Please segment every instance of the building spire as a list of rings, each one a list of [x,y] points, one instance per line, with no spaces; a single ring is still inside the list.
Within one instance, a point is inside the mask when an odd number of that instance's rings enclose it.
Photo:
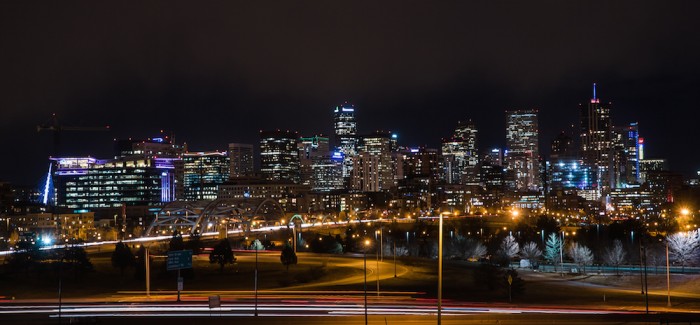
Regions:
[[[593,86],[593,95],[592,99],[595,99],[593,100],[597,99],[596,94],[596,84],[594,81]]]

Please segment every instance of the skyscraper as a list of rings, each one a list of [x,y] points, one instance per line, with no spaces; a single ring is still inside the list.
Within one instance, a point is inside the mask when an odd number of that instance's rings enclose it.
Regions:
[[[254,174],[254,149],[252,144],[230,143],[228,146],[228,154],[230,161],[230,178],[237,178],[252,177]]]
[[[477,143],[477,137],[478,131],[471,120],[466,121],[459,121],[452,137],[442,141],[442,149],[443,165],[445,169],[446,181],[449,184],[479,185],[478,168],[479,161]]]
[[[613,155],[612,126],[610,112],[611,103],[601,104],[596,92],[596,85],[594,82],[593,87],[593,95],[589,103],[586,105],[579,104],[581,116],[581,129],[580,133],[581,141],[581,154],[583,161],[586,166],[590,167],[594,178],[593,183],[597,194],[598,198],[615,186],[615,181],[613,163],[614,159]]]
[[[299,183],[300,179],[300,165],[297,144],[299,137],[297,132],[275,130],[277,131],[260,131],[260,143],[261,173],[263,178],[270,181],[283,182]]]
[[[507,146],[505,158],[505,162],[506,168],[513,171],[515,179],[515,189],[519,191],[538,191],[541,187],[541,181],[540,176],[538,136],[539,132],[538,127],[538,111],[535,109],[531,110],[522,110],[506,111],[506,142]]]
[[[547,171],[549,190],[577,189],[581,190],[590,189],[591,185],[591,178],[590,167],[584,166],[577,154],[572,137],[565,132],[562,132],[552,141],[550,159],[547,165]]]
[[[357,135],[357,124],[355,118],[355,106],[347,102],[346,102],[341,105],[335,107],[334,112],[334,121],[335,143],[337,147],[344,155],[343,170],[343,177],[349,177],[353,167],[353,159],[357,152],[357,146],[358,142]]]
[[[320,160],[325,157],[330,157],[330,152],[329,139],[321,135],[316,135],[312,137],[301,137],[298,143],[298,147],[300,166],[300,170],[301,184],[310,185],[313,177],[313,171],[312,167],[315,162]]]
[[[402,178],[402,156],[397,152],[395,143],[390,132],[380,131],[376,131],[374,134],[362,137],[355,163],[352,172],[352,189],[357,191],[374,192],[387,190],[396,185],[397,179]]]
[[[213,152],[199,152],[185,153],[182,158],[183,172],[183,185],[184,193],[181,195],[177,193],[177,199],[189,201],[202,200],[213,200],[217,198],[218,188],[220,185],[229,179],[230,163],[228,155],[226,152],[211,151]]]

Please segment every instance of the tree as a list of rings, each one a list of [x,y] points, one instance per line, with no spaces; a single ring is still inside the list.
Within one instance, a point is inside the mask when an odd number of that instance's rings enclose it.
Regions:
[[[69,247],[64,248],[65,260],[71,263],[73,270],[75,278],[77,279],[79,274],[81,274],[87,271],[91,271],[94,269],[92,264],[84,248],[80,246],[74,245]]]
[[[184,242],[182,236],[180,232],[176,230],[173,234],[173,235],[169,243],[168,250],[169,251],[175,251],[184,250],[185,248]]]
[[[479,259],[487,254],[487,250],[486,246],[481,243],[481,241],[474,239],[467,239],[467,250],[464,254],[466,259]]]
[[[568,254],[574,261],[578,265],[583,268],[583,272],[585,275],[585,269],[586,265],[592,264],[593,260],[593,254],[589,248],[583,245],[573,242],[569,247]]]
[[[186,248],[192,250],[193,254],[196,255],[200,254],[202,252],[202,248],[201,235],[199,232],[195,232],[190,235],[189,239],[186,244]]]
[[[124,271],[127,267],[133,266],[135,262],[135,258],[133,254],[127,245],[120,241],[115,245],[115,249],[111,256],[111,260],[113,267],[119,268],[122,277],[123,277]]]
[[[603,258],[605,263],[609,265],[614,266],[616,270],[616,274],[620,274],[619,273],[618,267],[625,262],[626,258],[626,253],[620,240],[614,240],[612,247],[608,248],[605,253]]]
[[[549,261],[554,265],[561,261],[561,247],[562,243],[557,233],[551,233],[548,237],[546,242],[546,246],[544,254],[545,259]]]
[[[289,268],[289,265],[293,264],[297,264],[297,256],[290,244],[287,244],[283,247],[280,258],[281,262],[285,267],[286,265],[287,272]]]
[[[523,245],[523,246],[520,252],[521,257],[528,260],[531,268],[535,268],[538,264],[539,259],[542,255],[542,251],[540,250],[535,242],[530,242]]]
[[[222,239],[213,249],[209,256],[209,260],[211,264],[219,263],[220,267],[220,272],[223,272],[225,264],[233,264],[236,260],[230,244],[227,239]]]
[[[508,235],[508,236],[504,238],[499,247],[499,251],[503,256],[507,258],[508,262],[508,266],[510,266],[510,262],[513,257],[517,256],[520,250],[518,243],[512,235]]]
[[[137,280],[144,280],[145,278],[146,264],[146,249],[144,245],[140,245],[139,249],[137,251],[135,258],[135,267],[134,278]]]
[[[261,242],[257,239],[255,239],[251,245],[250,248],[252,250],[263,250],[265,249]]]
[[[700,232],[696,231],[682,232],[673,234],[667,237],[670,258],[675,262],[681,264],[682,268],[682,272],[684,272],[684,267],[698,255],[700,248]]]

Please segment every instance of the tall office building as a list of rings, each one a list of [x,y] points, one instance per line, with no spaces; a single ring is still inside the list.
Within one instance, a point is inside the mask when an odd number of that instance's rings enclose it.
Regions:
[[[313,167],[314,163],[331,156],[329,139],[321,135],[316,135],[311,137],[303,137],[299,139],[298,145],[298,150],[300,166],[300,182],[304,185],[311,185],[313,177]]]
[[[396,185],[397,180],[403,177],[402,166],[402,157],[397,151],[396,142],[390,132],[378,131],[373,134],[362,137],[360,143],[358,152],[352,172],[352,181],[351,186],[353,190],[371,192],[385,191]]]
[[[312,191],[319,192],[326,192],[345,189],[345,183],[342,175],[343,159],[343,154],[340,152],[335,152],[329,156],[320,156],[312,159],[311,172],[311,177],[310,186]]]
[[[355,106],[346,102],[341,105],[335,107],[334,112],[334,121],[335,143],[336,147],[342,152],[344,157],[343,168],[343,177],[349,178],[353,167],[353,159],[357,152],[358,139],[357,136],[357,125],[355,117]]]
[[[615,187],[614,166],[613,168],[614,154],[612,136],[612,126],[610,112],[611,103],[601,104],[596,92],[596,85],[594,82],[593,87],[593,95],[588,105],[579,104],[581,116],[581,128],[580,132],[581,142],[581,154],[584,164],[591,168],[594,178],[593,182],[597,197],[599,198],[607,193],[610,189]]]
[[[229,179],[230,163],[227,152],[212,151],[214,152],[199,152],[185,153],[182,158],[183,172],[182,180],[183,186],[183,191],[182,196],[178,195],[178,199],[189,201],[204,200],[216,200],[219,186]]]
[[[556,190],[577,189],[581,190],[590,189],[592,182],[590,167],[584,165],[578,156],[572,137],[565,132],[561,132],[551,143],[550,159],[547,164],[547,178],[549,190]]]
[[[452,137],[448,139],[443,139],[442,144],[443,167],[445,170],[446,182],[450,184],[479,185],[479,172],[478,167],[479,161],[477,143],[477,137],[478,131],[471,119],[464,122],[460,121]]]
[[[254,149],[252,144],[230,143],[228,146],[228,154],[230,162],[230,169],[229,173],[231,179],[241,178],[245,178],[254,176]]]
[[[274,131],[260,131],[260,143],[261,173],[263,178],[269,181],[299,183],[300,181],[300,167],[298,150],[297,145],[299,137],[297,132],[276,130]]]
[[[624,135],[625,168],[625,178],[627,184],[638,184],[640,181],[639,167],[640,157],[640,147],[639,126],[637,122],[629,123],[629,126],[625,127]]]
[[[515,190],[522,191],[538,191],[541,187],[538,139],[539,132],[538,127],[538,110],[517,110],[513,111],[506,111],[506,141],[507,147],[505,157],[505,167],[513,172],[515,180]]]

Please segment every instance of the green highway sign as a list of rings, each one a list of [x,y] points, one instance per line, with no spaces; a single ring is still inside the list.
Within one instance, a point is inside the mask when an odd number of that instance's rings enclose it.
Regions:
[[[174,270],[192,268],[192,250],[182,250],[180,251],[172,251],[168,252],[167,263],[167,271]]]

